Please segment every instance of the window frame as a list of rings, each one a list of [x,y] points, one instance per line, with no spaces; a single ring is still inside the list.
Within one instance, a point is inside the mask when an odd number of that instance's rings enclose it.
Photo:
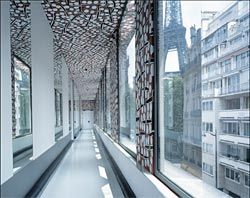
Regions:
[[[12,134],[12,139],[16,139],[27,136],[28,135],[34,134],[33,133],[33,118],[32,114],[33,116],[32,105],[32,68],[19,57],[13,53],[12,52],[13,63],[15,58],[23,64],[29,69],[30,77],[29,81],[30,87],[30,106],[29,104],[30,108],[30,133],[20,135],[13,137],[13,136]],[[13,64],[13,68],[15,69],[15,67]],[[32,143],[32,147],[33,149],[33,145]],[[12,106],[13,108],[13,103]],[[16,106],[15,107],[16,109]]]
[[[116,48],[117,56],[117,63],[118,67],[117,71],[118,83],[118,126],[119,130],[118,139],[118,145],[120,146],[136,161],[137,152],[137,148],[135,153],[120,141],[120,133],[121,135],[120,128],[120,29],[123,27],[119,25],[117,33],[116,44],[117,44]],[[126,12],[128,4],[129,1],[126,1],[126,4],[123,10],[122,11],[122,16],[120,20],[120,25],[126,14]],[[135,27],[135,31],[133,35],[133,36],[129,42],[128,47],[134,36],[135,38],[136,36],[136,25]],[[135,133],[135,139],[137,140],[136,130]],[[107,135],[112,138],[111,135],[106,132]],[[135,54],[136,52],[136,42],[135,44]],[[135,2],[134,0],[134,6],[136,6]],[[136,129],[136,122],[135,124],[135,131]],[[136,17],[134,22],[136,23]],[[137,146],[136,140],[135,143]],[[135,62],[135,66],[136,68],[136,64]],[[134,90],[136,90],[135,88],[134,86]],[[135,56],[136,58],[136,53]],[[136,72],[136,69],[135,70]],[[136,98],[135,99],[136,101]]]
[[[159,101],[158,103],[159,95],[159,90],[160,92],[159,86],[160,82],[160,78],[158,78],[159,74],[159,67],[158,69],[159,63],[159,42],[158,38],[159,34],[159,29],[158,22],[159,14],[158,10],[159,2],[154,0],[153,5],[154,9],[153,11],[154,13],[153,18],[154,38],[154,71],[155,77],[153,83],[154,81],[154,109],[153,113],[154,113],[153,119],[155,131],[154,138],[154,172],[153,174],[176,194],[181,197],[191,197],[193,196],[179,186],[173,181],[162,173],[161,172],[159,166],[159,143],[160,136],[159,129],[160,123],[158,118],[159,116]]]

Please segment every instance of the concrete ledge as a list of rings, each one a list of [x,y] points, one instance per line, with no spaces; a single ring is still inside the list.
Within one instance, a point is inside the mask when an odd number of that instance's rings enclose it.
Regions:
[[[119,145],[112,140],[107,134],[102,131],[99,127],[95,126],[97,132],[100,136],[103,142],[103,143],[115,161],[115,162],[121,171],[123,175],[126,179],[128,183],[137,197],[178,197],[174,193],[159,180],[154,176],[150,174],[143,172],[142,172],[137,168],[135,160]]]
[[[30,190],[37,181],[50,165],[57,157],[70,142],[71,138],[70,134],[68,134],[68,135],[64,137],[57,142],[50,148],[40,156],[36,159],[32,161],[15,174],[8,180],[4,183],[1,186],[1,197],[25,197],[25,196]]]

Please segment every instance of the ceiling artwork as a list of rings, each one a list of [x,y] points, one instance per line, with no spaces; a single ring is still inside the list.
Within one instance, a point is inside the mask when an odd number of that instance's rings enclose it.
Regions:
[[[10,25],[11,47],[11,52],[20,59],[26,64],[30,66],[31,66],[31,13],[30,4],[29,0],[11,0],[10,3]]]
[[[44,0],[42,4],[53,31],[58,48],[64,57],[72,77],[75,82],[79,92],[83,100],[95,100],[96,95],[101,77],[102,70],[106,63],[112,42],[111,42],[113,33],[117,30],[125,5],[126,0],[49,0]]]

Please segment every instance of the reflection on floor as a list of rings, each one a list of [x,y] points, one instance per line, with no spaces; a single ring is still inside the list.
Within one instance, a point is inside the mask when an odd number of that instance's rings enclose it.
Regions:
[[[46,198],[50,197],[57,198],[71,197],[72,198],[85,197],[89,197],[93,198],[98,197],[123,197],[123,194],[107,159],[102,147],[98,145],[96,139],[92,130],[85,130],[80,133],[78,138],[74,142],[53,175],[51,177],[47,184],[42,191],[39,196]]]

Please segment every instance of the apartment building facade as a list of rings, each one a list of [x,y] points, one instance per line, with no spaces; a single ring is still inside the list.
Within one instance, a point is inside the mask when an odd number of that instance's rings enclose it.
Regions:
[[[201,46],[202,59],[201,64],[202,92],[202,179],[208,183],[222,190],[226,193],[234,197],[248,197],[249,193],[249,166],[250,160],[249,137],[250,130],[249,115],[250,100],[249,95],[249,2],[245,1],[238,1],[224,11],[215,15],[211,15],[211,21],[207,24],[207,29],[203,32]]]
[[[183,74],[184,107],[183,116],[183,160],[181,164],[181,167],[197,177],[201,178],[202,155],[201,134],[201,72],[201,36],[201,29],[196,30],[195,26],[191,26],[190,30],[191,46],[187,50],[187,65]]]

